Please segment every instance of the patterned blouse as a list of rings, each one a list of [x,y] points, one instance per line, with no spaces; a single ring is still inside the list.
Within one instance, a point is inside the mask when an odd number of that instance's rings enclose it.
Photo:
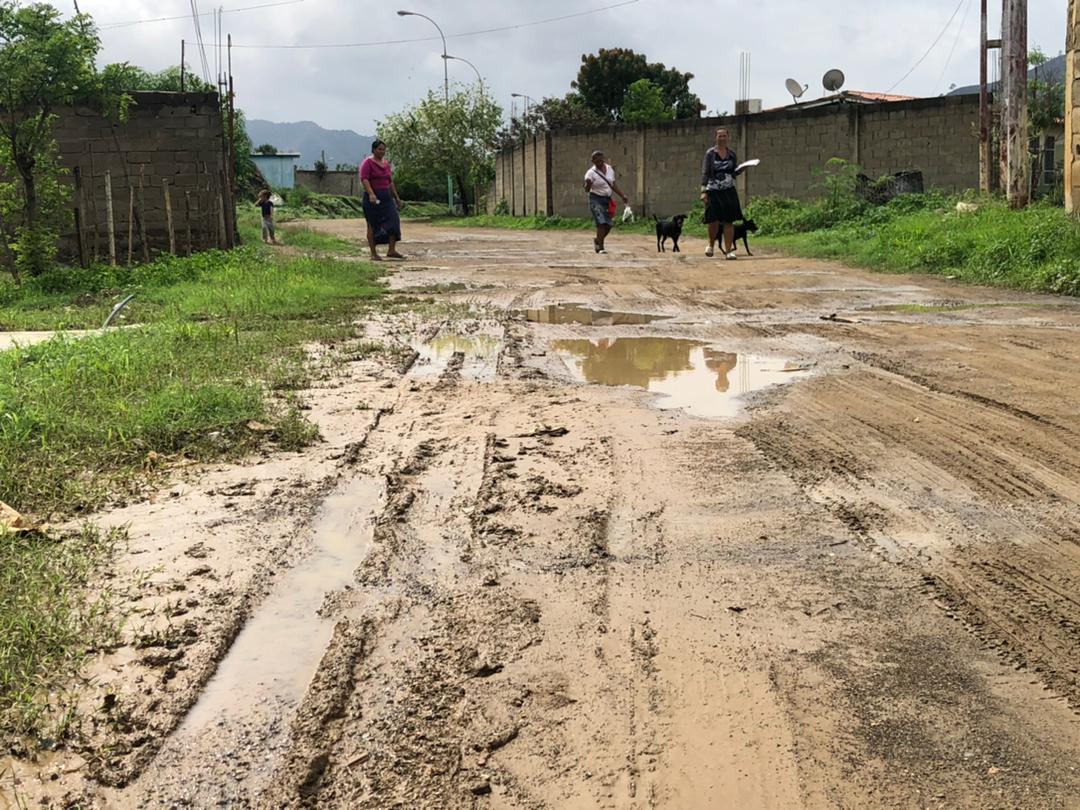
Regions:
[[[738,165],[736,153],[728,147],[726,157],[721,157],[715,147],[711,147],[705,154],[702,171],[701,186],[708,191],[734,188],[734,178],[739,172],[735,172]]]

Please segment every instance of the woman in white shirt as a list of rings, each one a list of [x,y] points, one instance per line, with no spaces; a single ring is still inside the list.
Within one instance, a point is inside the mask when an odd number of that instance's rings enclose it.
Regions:
[[[589,208],[597,228],[594,246],[596,253],[606,253],[603,242],[613,226],[612,194],[617,193],[627,205],[629,200],[616,183],[614,169],[606,163],[602,150],[595,150],[591,157],[593,164],[585,174],[584,187],[589,195]]]

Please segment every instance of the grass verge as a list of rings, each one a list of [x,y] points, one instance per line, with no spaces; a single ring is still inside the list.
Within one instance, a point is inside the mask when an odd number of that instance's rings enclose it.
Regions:
[[[1058,207],[1040,203],[1020,211],[1009,210],[1001,201],[989,200],[979,201],[977,211],[958,213],[955,200],[928,195],[911,195],[911,199],[899,198],[885,206],[869,209],[852,219],[805,233],[778,233],[763,239],[761,243],[798,256],[832,259],[883,272],[940,274],[966,282],[1031,291],[1071,295],[1080,295],[1080,225]]]
[[[0,636],[0,730],[11,737],[17,752],[20,738],[43,735],[53,739],[63,738],[68,716],[54,698],[52,702],[41,699],[54,686],[77,671],[88,653],[115,642],[119,629],[109,611],[110,595],[106,592],[91,593],[87,587],[94,573],[111,558],[117,545],[124,538],[121,531],[103,533],[92,527],[85,527],[80,534],[57,540],[38,533],[0,533]]]
[[[38,328],[98,326],[115,298],[134,290],[137,296],[127,316],[141,326],[81,339],[59,336],[43,344],[0,352],[0,498],[21,512],[42,516],[76,513],[99,505],[111,490],[137,486],[150,459],[178,455],[201,459],[243,452],[268,438],[287,448],[299,446],[312,437],[288,393],[307,384],[304,344],[314,341],[337,341],[349,336],[353,317],[383,294],[376,267],[358,262],[276,254],[270,249],[247,247],[230,252],[210,252],[187,258],[167,257],[137,268],[59,269],[19,288],[6,288],[0,306],[0,323],[11,323],[15,312]],[[248,428],[252,421],[271,426],[271,430]]]

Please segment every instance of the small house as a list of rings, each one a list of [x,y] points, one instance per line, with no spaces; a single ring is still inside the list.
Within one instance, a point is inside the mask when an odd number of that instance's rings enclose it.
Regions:
[[[252,153],[250,157],[270,187],[277,189],[292,189],[294,185],[294,169],[296,161],[300,158],[300,152],[279,152],[275,154]]]

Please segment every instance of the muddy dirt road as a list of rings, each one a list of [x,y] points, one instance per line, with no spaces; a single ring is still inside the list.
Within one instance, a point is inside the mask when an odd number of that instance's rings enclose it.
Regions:
[[[1080,796],[1080,303],[766,255],[729,262],[706,259],[693,239],[682,254],[657,255],[650,238],[616,236],[606,257],[591,254],[588,234],[480,232],[409,225],[410,262],[393,267],[391,286],[428,302],[365,323],[363,339],[398,347],[392,354],[337,347],[344,357],[305,398],[325,440],[308,451],[191,472],[151,501],[115,509],[101,520],[131,525],[131,549],[116,575],[136,616],[129,645],[101,658],[86,687],[80,750],[12,763],[21,795],[56,807],[419,808],[1078,808]],[[313,227],[357,236],[358,223],[326,221]]]

